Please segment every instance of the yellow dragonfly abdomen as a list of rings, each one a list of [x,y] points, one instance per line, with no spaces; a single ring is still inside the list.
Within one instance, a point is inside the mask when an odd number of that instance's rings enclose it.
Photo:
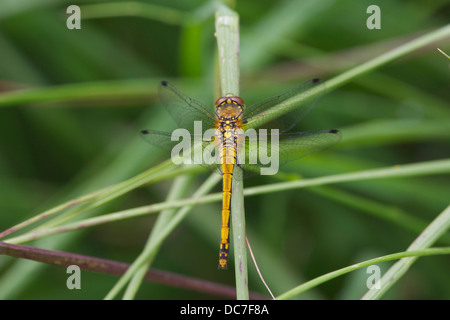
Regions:
[[[219,269],[227,269],[227,264],[229,251],[230,237],[230,217],[231,213],[230,208],[231,204],[233,172],[237,162],[236,163],[238,149],[237,136],[237,131],[243,128],[243,122],[244,103],[242,99],[228,94],[226,97],[219,98],[215,103],[216,108],[215,112],[217,116],[216,131],[216,140],[219,144],[218,148],[221,161],[221,167],[223,182],[222,220],[219,259]]]

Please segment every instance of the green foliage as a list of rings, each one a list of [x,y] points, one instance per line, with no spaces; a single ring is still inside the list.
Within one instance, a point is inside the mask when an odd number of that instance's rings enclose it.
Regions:
[[[66,5],[58,1],[25,1],[9,0],[0,2],[0,180],[0,232],[35,216],[41,225],[24,226],[24,235],[13,233],[2,239],[48,249],[59,250],[130,263],[140,261],[135,270],[145,265],[214,282],[235,285],[233,267],[224,273],[216,270],[220,227],[220,185],[195,168],[175,168],[166,161],[169,155],[138,138],[141,129],[168,131],[176,127],[157,99],[157,84],[168,79],[185,93],[212,105],[218,94],[217,40],[214,36],[214,14],[218,4],[208,1],[135,1],[131,10],[123,10],[122,2],[81,1],[82,30],[67,30]],[[449,35],[449,8],[444,0],[425,5],[422,1],[393,1],[381,3],[381,30],[370,30],[365,26],[371,1],[260,1],[240,0],[234,8],[240,18],[240,95],[248,104],[285,91],[304,80],[317,77],[327,80],[328,92],[295,131],[332,128],[341,130],[344,138],[337,146],[289,165],[277,177],[256,177],[245,180],[246,233],[261,272],[276,297],[307,281],[362,261],[405,251],[418,236],[449,204],[450,118],[448,80],[448,59],[435,48],[450,52],[443,35]],[[27,299],[102,299],[117,284],[118,278],[84,271],[81,291],[67,290],[65,268],[0,255],[0,298]],[[450,299],[449,258],[446,254],[420,258],[382,298],[391,299]],[[359,299],[367,290],[363,268],[307,289],[298,298],[339,299]],[[135,274],[124,297],[147,299],[182,298],[216,298],[206,294],[144,282]],[[267,294],[249,260],[249,291]],[[48,232],[68,221],[78,231]],[[444,235],[434,244],[449,246],[449,237]],[[436,254],[421,247],[415,249],[419,255]],[[47,235],[34,241],[31,231]],[[383,260],[383,273],[394,263]],[[137,260],[143,251],[151,254],[145,259]],[[54,215],[41,221],[41,213]],[[83,228],[85,222],[94,222],[90,228]],[[410,41],[421,35],[421,43]]]

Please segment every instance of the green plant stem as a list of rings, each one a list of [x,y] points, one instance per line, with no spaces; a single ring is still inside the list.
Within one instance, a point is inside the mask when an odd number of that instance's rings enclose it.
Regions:
[[[180,24],[184,21],[184,16],[182,12],[162,6],[161,6],[133,1],[128,1],[126,2],[121,2],[107,3],[84,5],[81,8],[83,19],[107,18],[114,17],[135,16],[149,19],[163,22],[169,24]]]
[[[232,199],[231,203],[232,221],[232,228],[233,240],[236,286],[236,298],[239,300],[249,300],[248,283],[247,251],[246,244],[246,225],[245,220],[244,193],[243,181],[238,179],[233,179],[232,188]],[[241,173],[235,171],[235,174],[243,174]],[[240,170],[242,169],[238,168],[236,169]]]
[[[156,79],[140,79],[136,80],[95,82],[78,84],[71,84],[40,88],[35,88],[19,90],[0,94],[0,107],[3,107],[24,104],[57,101],[77,101],[90,99],[107,100],[114,102],[124,98],[147,98],[156,95],[156,88],[160,81]],[[450,36],[450,24],[426,34],[404,44],[378,57],[349,70],[327,81],[326,86],[327,90],[332,90],[345,84],[359,76],[378,68],[385,64],[432,43],[446,38]],[[280,110],[280,114],[274,112],[273,117],[278,116],[295,108],[291,103],[286,103],[286,110]],[[315,92],[311,92],[312,95],[323,94],[322,90]],[[297,99],[293,97],[293,103]]]
[[[441,237],[450,227],[450,206],[449,206],[425,229],[421,233],[408,248],[406,252],[411,252],[425,250]],[[372,300],[381,298],[385,292],[404,275],[411,265],[417,260],[418,256],[412,256],[407,258],[403,258],[391,267],[383,276],[380,281],[380,289],[374,290],[370,290],[361,298],[364,300]]]
[[[40,221],[53,216],[67,209],[71,209],[63,214],[41,225],[37,228],[29,233],[35,233],[39,234],[40,231],[47,230],[59,225],[66,221],[71,220],[80,215],[86,212],[102,205],[120,196],[125,193],[137,188],[144,184],[155,183],[161,180],[167,179],[175,175],[188,172],[192,169],[184,168],[169,171],[165,170],[173,164],[169,160],[161,164],[146,171],[132,178],[117,184],[85,195],[64,203],[35,216],[0,233],[0,238]]]
[[[291,181],[244,189],[244,196],[259,195],[274,192],[338,183],[360,181],[374,179],[380,179],[402,177],[410,177],[437,174],[446,174],[450,173],[450,160],[438,160],[412,164],[367,170],[358,172],[333,175],[323,177]],[[157,212],[167,209],[214,202],[222,199],[222,193],[217,193],[209,195],[154,204],[121,211],[100,216],[86,219],[64,225],[59,227],[40,230],[5,240],[5,242],[12,243],[22,243],[43,237],[59,233],[97,225]]]
[[[381,279],[380,285],[380,289],[373,289],[368,291],[363,297],[363,299],[375,299],[381,297],[407,270],[412,263],[416,261],[419,256],[438,254],[450,254],[450,247],[444,248],[437,248],[429,249],[427,248],[446,232],[450,227],[450,206],[448,206],[433,222],[429,224],[421,234],[416,238],[407,251],[388,255],[372,259],[343,268],[323,275],[294,288],[283,294],[277,297],[277,299],[290,299],[311,288],[336,277],[355,270],[361,268],[382,262],[397,259],[402,259],[391,267]]]
[[[308,189],[313,192],[343,204],[350,208],[354,208],[361,212],[364,212],[375,217],[381,218],[415,233],[419,232],[426,227],[426,223],[421,219],[407,214],[399,208],[391,206],[387,204],[372,200],[367,197],[360,196],[353,193],[344,191],[339,188],[335,188],[324,186],[313,188]]]
[[[134,99],[139,98],[146,99],[150,96],[156,96],[157,88],[159,81],[155,79],[142,79],[140,80],[126,80],[84,83],[74,84],[68,84],[39,88],[28,88],[0,94],[0,107],[4,107],[25,104],[60,101],[77,101],[98,99],[114,101],[119,101],[123,105],[123,99],[130,98]]]
[[[443,54],[446,58],[450,60],[450,56],[448,55],[443,51],[439,48],[437,48],[438,51]]]
[[[276,297],[276,299],[281,300],[285,300],[293,298],[304,292],[325,282],[355,270],[382,262],[404,258],[409,257],[414,257],[446,254],[450,254],[450,247],[446,247],[442,248],[431,248],[422,250],[418,250],[402,252],[387,255],[368,260],[339,269],[325,274],[309,281],[286,292]]]
[[[322,177],[277,183],[269,185],[249,188],[244,191],[244,195],[263,194],[277,191],[281,191],[313,186],[346,182],[358,181],[370,179],[376,179],[402,177],[408,177],[424,175],[439,174],[450,173],[450,159],[446,159],[442,160],[429,161],[411,164],[399,165],[388,167],[361,171],[357,172],[333,175]]]
[[[380,67],[412,52],[439,40],[445,39],[450,36],[450,24],[447,25],[408,42],[373,59],[359,65],[333,78],[326,82],[327,89],[332,90],[350,81],[355,78]]]
[[[0,239],[14,232],[24,228],[37,222],[45,219],[54,215],[67,209],[87,202],[92,201],[98,197],[98,196],[112,187],[109,187],[104,189],[96,191],[74,199],[52,208],[41,213],[10,228],[0,233]]]
[[[221,6],[216,14],[216,35],[218,46],[220,82],[222,96],[228,94],[232,94],[236,96],[240,96],[240,85],[239,81],[240,77],[239,64],[239,18],[237,14],[226,7]]]
[[[298,105],[306,100],[313,99],[329,90],[333,90],[353,80],[358,77],[378,68],[403,56],[432,43],[450,36],[450,24],[426,34],[408,42],[373,59],[359,65],[325,82],[325,85],[316,87],[291,98],[274,107],[278,111],[268,114],[263,121],[267,122],[284,114],[295,109]],[[260,121],[255,123],[250,119],[247,125],[250,128],[261,125]]]
[[[133,263],[130,267],[110,291],[105,298],[107,300],[113,299],[132,277],[140,268],[143,265],[153,256],[155,250],[157,250],[162,242],[188,214],[192,208],[192,206],[186,206],[177,212],[177,213],[170,221],[161,232],[158,233],[153,240],[153,246],[147,245],[145,249]],[[198,197],[210,191],[220,180],[220,176],[214,174],[210,176],[194,194],[194,198]]]
[[[134,298],[146,273],[150,266],[158,250],[154,249],[152,255],[148,255],[148,261],[138,269],[130,281],[122,299],[129,300]],[[157,248],[160,246],[155,246],[154,243],[158,233],[162,231],[166,225],[170,222],[175,213],[175,209],[166,209],[160,213],[144,248],[145,251],[154,246]],[[166,200],[168,202],[181,198],[186,192],[193,182],[192,176],[182,175],[176,178]]]
[[[240,96],[240,86],[239,81],[240,77],[239,64],[239,17],[236,13],[225,6],[220,6],[216,14],[216,20],[215,24],[218,47],[221,96],[225,96],[229,94],[236,96]],[[236,285],[236,298],[239,300],[249,300],[248,283],[247,256],[245,238],[245,219],[244,196],[243,194],[244,188],[242,180],[233,179],[232,185],[231,214],[233,241],[234,258]],[[241,169],[236,166],[234,170],[234,176],[242,176]]]

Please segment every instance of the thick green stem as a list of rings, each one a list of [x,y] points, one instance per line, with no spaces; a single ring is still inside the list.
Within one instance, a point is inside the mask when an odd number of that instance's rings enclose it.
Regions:
[[[216,34],[218,46],[221,95],[231,94],[235,96],[240,96],[239,83],[239,18],[237,14],[226,7],[221,6],[216,13]],[[235,268],[236,286],[236,299],[249,299],[248,286],[247,255],[245,240],[245,212],[244,207],[243,184],[242,180],[233,179],[232,187],[231,214]],[[234,172],[234,176],[242,176],[240,167],[235,167]]]
[[[232,94],[236,96],[240,96],[240,85],[239,81],[240,77],[239,64],[239,18],[237,14],[225,7],[221,7],[216,14],[216,21],[215,25],[216,29],[216,36],[218,44],[219,65],[221,92],[222,96],[228,94]]]

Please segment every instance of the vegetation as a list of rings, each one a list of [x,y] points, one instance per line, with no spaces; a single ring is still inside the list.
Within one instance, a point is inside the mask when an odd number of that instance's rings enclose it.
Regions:
[[[3,187],[0,192],[0,244],[0,299],[189,299],[234,297],[235,269],[217,271],[221,197],[220,177],[192,166],[178,168],[170,162],[168,154],[145,143],[138,135],[142,129],[170,131],[176,127],[158,100],[157,89],[161,80],[170,80],[186,94],[211,105],[221,93],[215,21],[215,14],[226,7],[213,1],[81,1],[81,30],[68,30],[66,4],[52,0],[35,2],[12,0],[0,2],[0,176]],[[246,234],[262,275],[275,297],[315,299],[450,299],[449,256],[450,197],[449,62],[446,56],[450,33],[448,1],[438,0],[426,5],[420,1],[382,3],[381,7],[381,29],[370,30],[366,26],[368,1],[256,1],[242,0],[228,4],[240,18],[240,95],[248,104],[288,90],[308,78],[324,78],[328,90],[314,110],[292,131],[335,128],[344,135],[337,146],[288,165],[278,176],[246,178],[244,189]],[[250,297],[270,297],[249,257],[247,262]],[[395,282],[382,284],[382,290],[367,290],[368,266],[375,264]],[[82,286],[81,290],[67,290],[66,264],[82,265]],[[245,298],[245,287],[237,295]],[[146,275],[147,267],[156,269]],[[236,261],[232,253],[230,266]]]

